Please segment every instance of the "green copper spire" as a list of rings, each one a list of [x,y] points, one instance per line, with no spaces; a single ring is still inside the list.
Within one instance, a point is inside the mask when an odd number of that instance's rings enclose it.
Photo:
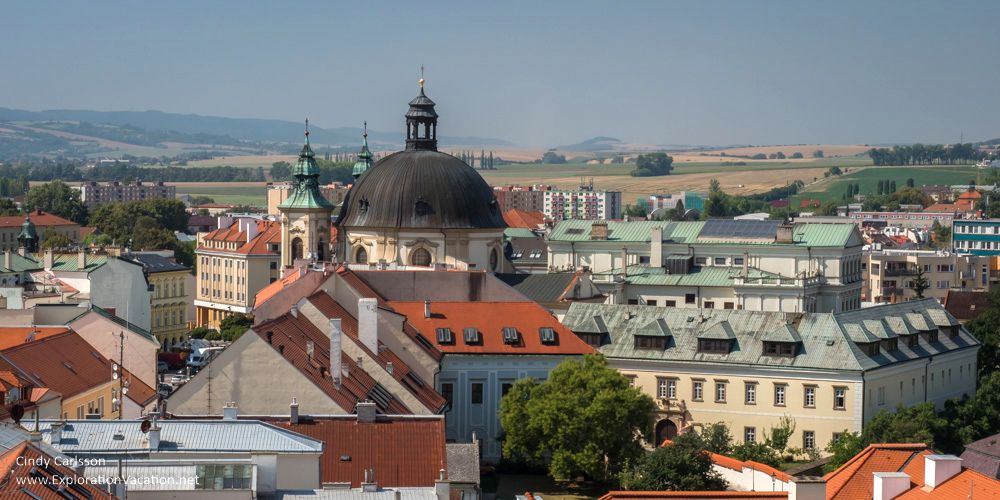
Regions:
[[[364,122],[363,142],[362,147],[358,154],[358,160],[354,165],[352,174],[355,180],[357,179],[366,171],[373,166],[373,156],[369,148],[367,141],[367,121]]]
[[[319,174],[319,169],[316,163],[314,153],[311,148],[309,140],[308,118],[306,124],[304,144],[300,152],[298,160],[292,171],[295,178],[292,190],[287,199],[277,207],[282,208],[301,209],[326,208],[332,209],[333,205],[320,194],[318,178]]]

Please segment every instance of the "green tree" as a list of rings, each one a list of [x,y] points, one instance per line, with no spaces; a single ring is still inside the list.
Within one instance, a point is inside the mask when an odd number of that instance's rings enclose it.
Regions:
[[[783,415],[776,426],[769,428],[765,436],[765,444],[780,455],[784,453],[788,448],[790,438],[794,433],[796,425],[794,419],[789,415]]]
[[[43,234],[41,240],[41,248],[46,249],[67,248],[73,245],[73,243],[68,237],[61,233],[55,231],[48,227]]]
[[[272,181],[289,180],[291,177],[291,165],[285,161],[273,162],[269,172]]]
[[[932,401],[908,407],[898,407],[895,413],[881,409],[864,428],[862,434],[863,442],[868,443],[925,443],[933,446],[935,442],[935,436],[946,426],[947,422],[937,416],[935,409],[935,405]]]
[[[25,196],[24,206],[27,211],[39,209],[73,221],[79,224],[85,224],[87,220],[87,209],[80,200],[80,193],[61,181],[53,181],[45,184],[38,185],[30,188]]]
[[[837,166],[833,166],[828,170],[831,175],[835,175],[838,176],[842,174],[842,170]]]
[[[917,272],[912,283],[912,288],[917,298],[920,299],[924,298],[924,292],[930,288],[928,280],[925,275],[922,267],[918,265],[917,268]]]
[[[979,378],[982,379],[1000,370],[1000,288],[994,288],[989,294],[990,306],[982,311],[973,319],[967,322],[965,326],[980,343],[977,363],[979,371]]]
[[[10,199],[4,198],[0,198],[0,216],[13,216],[20,215],[20,212],[17,207],[15,203]]]
[[[759,462],[777,468],[781,463],[781,458],[776,451],[765,443],[755,442],[751,441],[738,444],[734,446],[729,456],[736,459],[745,461],[749,460]]]
[[[252,326],[253,322],[252,316],[245,314],[233,314],[224,318],[220,323],[220,333],[223,340],[234,341]]]
[[[566,160],[565,156],[559,154],[553,151],[548,151],[543,155],[541,159],[541,163],[546,164],[565,164]]]
[[[652,429],[655,404],[651,398],[630,385],[629,381],[617,371],[608,367],[604,356],[585,355],[582,359],[564,361],[551,372],[548,380],[541,382],[530,378],[519,380],[501,400],[500,421],[504,430],[503,453],[509,458],[539,463],[549,457],[549,473],[555,478],[573,478],[582,476],[591,479],[605,481],[618,477],[624,464],[637,460],[643,453],[641,438]]]
[[[628,490],[659,491],[711,491],[722,490],[727,487],[726,481],[715,471],[710,457],[701,446],[702,440],[692,433],[685,433],[677,437],[671,444],[658,448],[642,457],[634,466],[620,476],[621,486]]]
[[[82,243],[86,246],[107,247],[113,244],[113,240],[109,235],[103,234],[92,233],[85,237]]]
[[[728,426],[722,422],[717,422],[704,426],[699,436],[702,440],[704,449],[711,452],[724,455],[729,453],[732,449],[732,438],[730,434]]]
[[[830,454],[830,460],[824,467],[825,472],[830,472],[838,468],[863,450],[867,445],[863,440],[860,434],[853,432],[847,432],[846,430],[835,440],[831,440],[828,444],[825,450]]]
[[[710,180],[709,187],[709,193],[720,192],[721,192],[721,185],[719,181],[714,178]]]
[[[173,249],[177,242],[176,238],[172,232],[161,227],[156,220],[148,216],[141,216],[136,221],[132,235],[130,248],[134,250],[152,250]]]
[[[804,158],[803,154],[800,152],[796,152],[790,155],[790,158],[795,159],[800,159]]]
[[[908,178],[906,181],[906,186],[912,188],[914,187],[914,179],[912,178]]]
[[[634,177],[640,177],[669,175],[673,169],[673,158],[665,153],[657,152],[658,153],[641,154],[636,159],[636,168],[630,173]]]

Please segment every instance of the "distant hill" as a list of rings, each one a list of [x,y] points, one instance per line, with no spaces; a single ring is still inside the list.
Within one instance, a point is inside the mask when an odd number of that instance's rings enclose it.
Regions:
[[[554,148],[561,151],[586,152],[611,151],[624,144],[621,140],[611,137],[599,136],[581,142],[576,144],[560,146]]]
[[[113,111],[67,110],[28,111],[0,107],[0,122],[38,122],[67,121],[124,126],[134,129],[214,137],[217,141],[221,136],[239,140],[258,141],[279,143],[298,142],[302,135],[303,123],[282,120],[249,118],[231,118],[190,114],[168,113],[160,111]],[[313,142],[338,146],[357,146],[360,141],[361,129],[357,127],[322,128],[310,125]],[[438,141],[443,145],[466,146],[514,146],[509,142],[501,139],[460,136],[441,136]],[[369,138],[372,143],[398,147],[404,143],[404,134],[400,132],[387,132],[369,131]]]

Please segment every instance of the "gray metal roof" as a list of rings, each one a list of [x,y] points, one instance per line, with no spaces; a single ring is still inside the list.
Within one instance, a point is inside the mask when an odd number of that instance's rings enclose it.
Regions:
[[[551,273],[547,274],[498,274],[494,276],[533,301],[541,303],[558,302],[577,276],[575,273]]]
[[[840,313],[805,313],[792,316],[782,312],[708,309],[703,311],[705,321],[699,321],[698,312],[692,309],[583,303],[572,303],[562,322],[574,332],[601,333],[607,331],[610,342],[599,349],[608,358],[619,358],[676,361],[700,361],[729,364],[857,371],[869,370],[903,361],[922,358],[964,348],[976,348],[979,344],[963,326],[954,338],[942,332],[934,343],[921,336],[916,347],[909,347],[906,342],[898,342],[897,351],[882,350],[880,354],[868,356],[855,343],[884,340],[864,327],[874,319],[880,326],[897,324],[897,332],[904,324],[907,331],[929,330],[915,321],[933,325],[932,315],[943,323],[951,319],[936,300],[926,299],[896,304],[890,304]],[[636,349],[633,338],[655,320],[663,320],[672,334],[673,342],[665,350]],[[776,340],[775,336],[791,335],[790,325],[801,339],[801,345],[794,357],[768,356],[763,353],[763,340]],[[734,339],[732,350],[727,354],[698,353],[697,338],[726,338],[731,331]]]
[[[189,267],[179,264],[172,260],[157,254],[149,253],[133,253],[123,256],[124,259],[132,261],[142,266],[145,272],[149,273],[153,273],[174,271],[189,270]]]
[[[157,452],[207,452],[230,453],[267,452],[288,453],[321,453],[324,447],[322,442],[282,428],[255,420],[166,420],[157,422],[161,429],[161,441]],[[69,455],[86,454],[119,454],[127,452],[148,452],[148,435],[140,431],[141,420],[72,420],[65,423],[60,442],[52,446]],[[50,427],[58,421],[41,421],[40,428],[45,442],[50,442]],[[114,438],[117,433],[121,439]]]
[[[292,490],[280,491],[272,496],[266,497],[276,500],[438,500],[434,487],[407,487],[405,488],[381,488],[375,492],[362,492],[360,488],[342,489],[332,488],[316,490]]]
[[[480,484],[480,462],[479,445],[476,443],[446,443],[446,448],[448,475],[448,479],[453,482],[460,483],[467,483]]]

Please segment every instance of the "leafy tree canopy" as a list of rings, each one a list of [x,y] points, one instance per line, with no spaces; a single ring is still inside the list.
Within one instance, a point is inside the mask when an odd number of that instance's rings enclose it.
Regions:
[[[80,193],[61,181],[53,181],[32,187],[26,193],[24,204],[26,210],[31,211],[38,209],[54,214],[82,225],[87,222],[87,209],[80,199]]]
[[[673,158],[665,153],[657,152],[658,153],[641,154],[636,159],[636,168],[630,173],[634,177],[640,177],[669,175],[673,169]]]
[[[704,441],[693,433],[684,433],[673,440],[671,444],[658,448],[642,457],[635,466],[621,475],[621,486],[628,490],[659,491],[705,491],[724,490],[727,486],[726,482],[713,468],[712,460],[702,446]]]

